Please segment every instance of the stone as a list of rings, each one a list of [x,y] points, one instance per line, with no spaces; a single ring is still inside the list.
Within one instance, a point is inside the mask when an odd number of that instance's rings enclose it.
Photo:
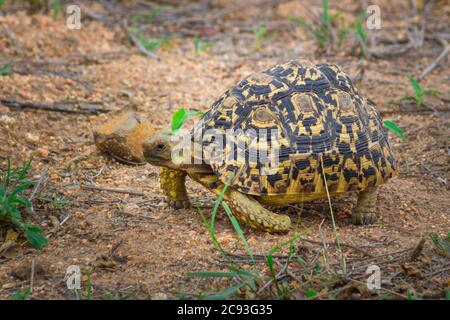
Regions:
[[[155,130],[152,125],[149,119],[140,117],[139,115],[127,113],[111,119],[101,125],[94,128],[94,140],[98,149],[108,154],[120,162],[136,164],[144,163],[142,145],[148,136],[155,134]]]

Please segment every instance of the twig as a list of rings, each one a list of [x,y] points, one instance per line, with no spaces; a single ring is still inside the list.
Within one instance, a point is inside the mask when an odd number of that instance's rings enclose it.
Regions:
[[[426,75],[439,65],[440,62],[446,57],[450,50],[450,45],[449,45],[445,42],[446,43],[445,46],[443,50],[437,58],[429,65],[423,71],[418,78],[419,80],[423,79]]]
[[[68,221],[71,217],[71,216],[69,213],[60,223],[59,225],[61,226]]]
[[[19,102],[14,100],[6,99],[0,99],[0,103],[10,108],[22,110],[23,109],[27,109],[44,110],[54,112],[58,112],[80,114],[95,114],[106,113],[111,111],[110,109],[96,108],[92,108],[68,109],[66,105],[72,105],[76,103],[80,104],[84,103],[89,104],[101,104],[101,102],[92,102],[76,101],[72,100],[56,102],[53,105],[45,103]]]
[[[103,171],[106,167],[106,165],[103,165],[97,173],[93,176],[89,176],[87,177],[90,183],[93,184],[95,179],[101,175]]]
[[[430,278],[444,272],[449,271],[450,271],[450,266],[445,266],[447,267],[442,268],[427,275],[427,278]]]
[[[5,33],[10,40],[11,41],[18,52],[21,53],[23,52],[23,48],[21,47],[19,43],[15,37],[13,33],[6,25],[2,24],[2,27]]]
[[[34,292],[33,291],[34,280],[35,272],[35,259],[32,260],[31,268],[30,285],[30,293]]]
[[[363,254],[366,256],[373,258],[374,257],[373,255],[358,247],[347,243],[344,243],[340,241],[339,243],[341,246],[350,248]],[[337,243],[335,242],[324,242],[312,240],[304,238],[300,238],[300,240],[315,244],[337,245]]]
[[[123,24],[123,28],[131,41],[138,49],[141,52],[145,55],[149,57],[158,61],[161,59],[153,52],[146,49],[145,47],[132,31],[128,28],[128,23],[127,19],[124,19]]]
[[[41,190],[44,186],[48,180],[49,174],[48,168],[46,166],[42,171],[40,175],[40,177],[35,186],[35,187],[28,200],[31,202]]]
[[[433,171],[425,165],[423,161],[420,164],[422,168],[423,168],[433,176],[440,182],[446,185],[447,183],[447,179],[442,177]]]
[[[123,242],[123,240],[120,240],[120,241],[113,245],[110,252],[110,255],[112,259],[120,263],[123,263],[127,261],[128,256],[126,255],[122,256],[116,255],[116,252],[117,250]]]

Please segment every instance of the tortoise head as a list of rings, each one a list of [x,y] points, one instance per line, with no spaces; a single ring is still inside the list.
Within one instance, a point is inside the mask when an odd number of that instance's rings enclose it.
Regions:
[[[145,160],[151,164],[157,166],[166,167],[176,169],[180,166],[172,161],[172,150],[175,144],[175,142],[167,136],[149,136],[143,144],[143,152]]]

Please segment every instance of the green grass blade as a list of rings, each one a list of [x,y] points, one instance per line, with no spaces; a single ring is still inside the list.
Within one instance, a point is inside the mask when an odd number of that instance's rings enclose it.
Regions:
[[[422,95],[422,89],[420,85],[417,81],[413,76],[412,74],[408,74],[408,80],[412,86],[414,91],[415,91],[416,95]]]
[[[220,252],[224,255],[224,257],[228,258],[228,257],[227,253],[223,249],[217,239],[215,235],[214,229],[213,229],[208,221],[208,220],[203,213],[203,212],[195,198],[195,202],[194,202],[197,209],[202,220],[202,222],[208,230],[210,234],[210,237],[213,244],[216,248]]]
[[[322,0],[322,20],[325,25],[329,25],[327,24],[331,21],[330,20],[328,12],[329,5],[327,0]]]
[[[53,0],[53,14],[55,18],[58,17],[60,11],[61,5],[60,1],[58,0]]]
[[[211,224],[210,225],[213,232],[214,234],[215,230],[214,225],[216,214],[217,216],[217,211],[220,204],[221,203],[225,193],[232,180],[234,177],[234,172],[227,181],[224,187],[219,195],[218,199],[217,199],[213,209],[211,220]]]
[[[237,220],[233,215],[231,210],[227,204],[223,202],[222,206],[225,210],[234,228],[244,245],[251,259],[253,264],[255,264],[254,257],[253,253],[249,245]]]
[[[245,281],[243,281],[222,291],[209,296],[206,296],[205,299],[208,300],[223,300],[236,293],[237,291],[238,290],[247,284]]]
[[[363,28],[363,18],[364,14],[359,14],[361,15],[358,15],[356,23],[356,31],[358,36],[362,42],[366,42],[367,36],[367,35]]]
[[[287,20],[291,22],[293,22],[306,29],[311,32],[313,31],[313,29],[312,25],[303,19],[302,18],[292,17],[288,17]]]
[[[407,139],[402,129],[397,126],[397,125],[394,121],[390,120],[384,120],[383,123],[384,127],[391,131],[398,136],[403,140]]]
[[[407,78],[411,85],[415,93],[416,97],[416,103],[419,108],[421,107],[423,100],[423,90],[422,88],[416,79],[415,80],[412,74],[408,74]]]

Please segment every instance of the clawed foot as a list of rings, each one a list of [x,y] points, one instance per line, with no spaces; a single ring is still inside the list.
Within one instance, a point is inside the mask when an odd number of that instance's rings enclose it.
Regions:
[[[191,204],[189,200],[182,200],[168,199],[169,208],[170,207],[174,209],[187,209],[191,208]]]
[[[359,212],[356,210],[355,210],[352,215],[352,220],[353,224],[360,225],[369,225],[375,223],[377,219],[375,212]]]

